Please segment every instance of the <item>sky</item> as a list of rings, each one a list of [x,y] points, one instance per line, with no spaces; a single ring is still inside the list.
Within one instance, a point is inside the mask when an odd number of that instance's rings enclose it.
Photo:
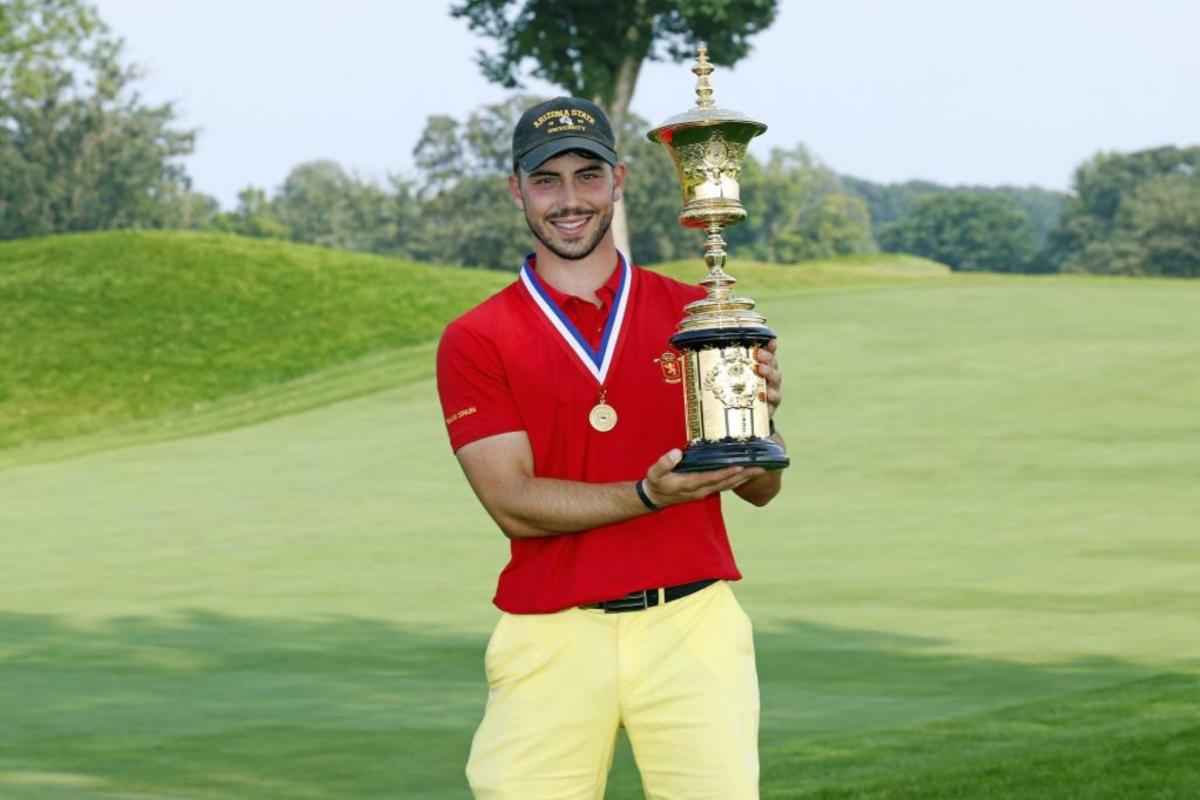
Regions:
[[[802,142],[833,171],[883,182],[923,179],[949,184],[1028,185],[1067,190],[1075,166],[1097,152],[1200,143],[1200,3],[1193,0],[1009,0],[1003,3],[966,0],[840,0],[836,2],[781,0],[776,23],[753,39],[751,55],[731,68],[719,65],[712,77],[717,103],[765,122],[769,130],[750,147],[757,156]],[[487,44],[450,15],[448,0],[93,0],[111,29],[126,40],[126,58],[148,71],[139,87],[147,101],[176,103],[181,125],[200,129],[196,152],[185,161],[196,190],[217,197],[227,209],[247,184],[273,191],[303,161],[329,157],[367,179],[380,180],[392,173],[413,175],[412,151],[429,116],[444,113],[461,119],[483,104],[500,101],[508,92],[484,80],[473,58]],[[642,71],[631,109],[654,124],[692,106],[695,80],[689,64],[650,63]],[[538,81],[528,81],[528,90],[551,97],[562,92]]]

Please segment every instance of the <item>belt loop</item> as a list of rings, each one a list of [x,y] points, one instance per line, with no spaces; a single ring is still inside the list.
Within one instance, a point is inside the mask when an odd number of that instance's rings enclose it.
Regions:
[[[661,587],[656,589],[658,605],[664,605],[666,601],[665,600],[665,588]]]

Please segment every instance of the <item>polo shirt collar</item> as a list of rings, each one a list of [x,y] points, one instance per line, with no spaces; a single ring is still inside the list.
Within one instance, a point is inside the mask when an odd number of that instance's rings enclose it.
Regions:
[[[607,281],[595,291],[600,301],[600,309],[610,308],[619,288],[621,276],[620,263],[619,256]],[[585,298],[560,292],[548,283],[541,274],[537,273],[540,285],[548,297],[554,301],[560,308],[566,308],[568,304],[584,303],[593,306],[591,301]],[[526,259],[532,270],[537,271],[536,256],[532,254]]]

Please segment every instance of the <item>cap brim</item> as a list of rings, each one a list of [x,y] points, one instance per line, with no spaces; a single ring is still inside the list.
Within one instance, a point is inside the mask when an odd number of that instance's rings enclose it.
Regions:
[[[542,144],[520,157],[518,161],[522,169],[527,172],[532,171],[546,161],[564,152],[572,150],[583,150],[593,154],[614,167],[618,161],[614,150],[592,139],[578,136],[565,136]]]

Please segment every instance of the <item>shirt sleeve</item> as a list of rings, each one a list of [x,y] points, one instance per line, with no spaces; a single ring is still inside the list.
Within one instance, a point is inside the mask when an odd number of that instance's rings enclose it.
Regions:
[[[439,395],[452,449],[456,452],[462,447],[474,441],[501,433],[526,429],[494,343],[459,323],[451,323],[443,333],[437,353],[437,382]]]

